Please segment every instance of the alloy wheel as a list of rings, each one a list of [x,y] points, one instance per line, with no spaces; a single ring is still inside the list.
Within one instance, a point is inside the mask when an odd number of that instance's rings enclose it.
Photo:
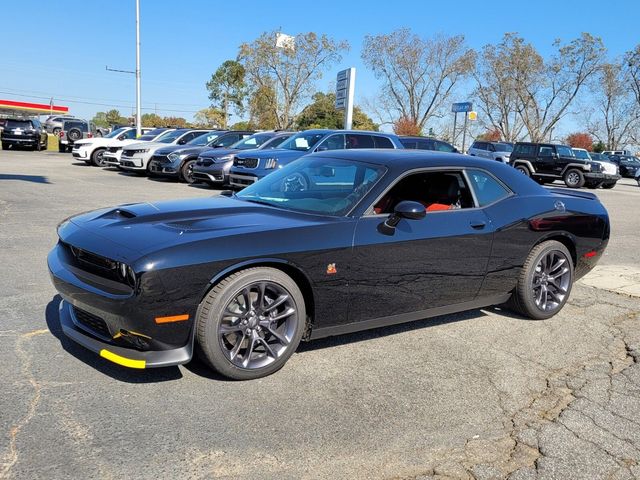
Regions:
[[[563,305],[570,287],[571,278],[570,263],[562,251],[553,250],[546,253],[539,261],[535,268],[532,283],[532,289],[535,303],[538,308],[545,312],[551,312],[558,309]]]
[[[291,294],[282,286],[274,282],[260,281],[248,285],[234,295],[225,308],[218,326],[218,339],[225,357],[233,364],[238,367],[251,370],[268,366],[284,354],[289,347],[295,334],[298,321],[298,313]]]
[[[575,185],[579,184],[580,180],[580,178],[578,174],[574,172],[570,172],[567,176],[567,183],[569,183],[571,185]]]

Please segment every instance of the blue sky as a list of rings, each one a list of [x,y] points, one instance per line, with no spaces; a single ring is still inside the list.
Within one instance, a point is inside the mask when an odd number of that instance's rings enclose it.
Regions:
[[[349,41],[351,48],[341,63],[326,74],[318,85],[320,91],[328,89],[338,70],[351,66],[357,67],[356,99],[373,98],[380,84],[364,67],[360,59],[362,40],[366,34],[386,33],[407,26],[420,35],[429,36],[437,33],[464,34],[469,46],[477,49],[488,43],[498,42],[505,32],[519,32],[544,55],[549,53],[554,39],[570,40],[584,31],[602,37],[611,57],[619,56],[640,42],[639,28],[632,21],[640,19],[640,2],[635,0],[583,1],[566,0],[526,2],[508,1],[342,1],[307,2],[284,0],[269,2],[247,0],[240,2],[193,0],[141,0],[142,84],[143,112],[157,110],[159,114],[191,117],[192,112],[209,105],[205,84],[213,71],[225,60],[236,57],[239,43],[253,40],[262,32],[280,28],[288,34],[314,31]],[[72,113],[87,117],[115,105],[125,115],[135,103],[134,79],[132,75],[107,72],[105,66],[129,70],[135,69],[135,0],[90,1],[66,0],[61,4],[49,1],[33,0],[26,2],[4,2],[1,8],[3,45],[0,61],[0,98],[47,103],[52,95],[57,103],[70,106]]]

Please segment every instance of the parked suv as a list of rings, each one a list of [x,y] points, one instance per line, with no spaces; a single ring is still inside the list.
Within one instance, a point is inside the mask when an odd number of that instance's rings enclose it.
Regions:
[[[514,168],[542,184],[551,183],[556,180],[563,180],[568,188],[581,188],[586,182],[597,183],[612,180],[609,176],[605,174],[601,165],[588,159],[577,158],[569,146],[563,145],[540,143],[518,142],[515,146],[510,158]]]
[[[304,131],[292,136],[277,149],[258,151],[254,150],[238,153],[235,157],[229,175],[229,183],[236,188],[243,188],[252,184],[277,169],[292,162],[305,155],[315,152],[333,150],[369,148],[404,148],[397,135],[377,132],[346,130],[330,130],[318,129]]]
[[[578,158],[592,161],[598,163],[602,166],[603,173],[608,176],[602,182],[585,182],[585,185],[589,188],[597,188],[601,186],[606,189],[612,189],[620,178],[618,166],[602,155],[593,152],[589,152],[585,149],[579,148],[572,148],[574,155]]]
[[[62,127],[58,134],[59,148],[59,153],[70,152],[72,150],[74,143],[80,140],[95,137],[96,129],[94,124],[80,119],[72,119],[62,121]]]
[[[640,170],[640,161],[637,157],[628,155],[610,155],[609,160],[614,163],[619,167],[620,176],[630,178],[634,178]]]
[[[513,150],[513,146],[511,143],[503,142],[479,141],[475,140],[467,152],[470,156],[476,156],[498,161],[505,163],[509,163],[511,154]]]
[[[62,128],[64,120],[69,120],[76,119],[76,117],[69,115],[63,115],[61,116],[50,116],[45,120],[43,124],[47,132],[53,134],[57,136]]]
[[[458,150],[453,146],[447,142],[428,137],[412,136],[401,136],[399,139],[405,149],[429,150],[436,151],[454,153],[458,153]]]
[[[34,150],[38,151],[47,148],[47,135],[46,131],[38,119],[7,119],[1,134],[1,139],[2,149],[6,150],[11,147],[26,146],[30,147]]]

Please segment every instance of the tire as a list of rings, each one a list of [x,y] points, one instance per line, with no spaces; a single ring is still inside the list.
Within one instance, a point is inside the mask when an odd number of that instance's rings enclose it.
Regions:
[[[105,148],[97,148],[92,152],[91,157],[91,163],[95,166],[100,167],[104,167],[104,160],[102,155],[103,155],[106,150]]]
[[[70,140],[74,142],[79,140],[82,139],[82,132],[77,128],[72,128],[67,132],[67,136]]]
[[[61,129],[58,127],[56,127],[52,130],[52,134],[56,136],[57,138]]]
[[[590,189],[597,189],[600,185],[601,187],[601,183],[596,182],[596,183],[587,182],[586,184],[585,182],[585,186]]]
[[[583,187],[585,183],[585,179],[583,174],[580,170],[576,169],[570,169],[564,174],[563,178],[565,185],[569,188],[579,188]]]
[[[550,318],[559,312],[567,302],[572,289],[574,274],[574,267],[572,257],[566,246],[557,241],[551,240],[537,245],[532,249],[520,272],[516,286],[508,305],[512,309],[526,317],[538,320]],[[536,284],[540,285],[540,301],[542,305],[538,304],[538,288]],[[546,277],[540,277],[540,273],[545,273],[545,264],[547,268]],[[559,267],[554,269],[554,262],[559,263]],[[548,258],[552,259],[546,264],[544,263]],[[562,276],[558,276],[558,272],[564,272]],[[549,278],[554,278],[553,282],[548,281]],[[547,293],[543,293],[544,288]]]
[[[205,363],[224,376],[238,380],[254,379],[270,375],[281,368],[298,347],[306,326],[306,312],[304,298],[297,284],[281,270],[265,267],[256,267],[237,272],[224,279],[212,288],[200,304],[196,320],[196,338],[199,353]],[[263,299],[267,299],[265,310],[259,304],[260,285],[265,285]],[[271,318],[283,317],[274,323]],[[268,308],[276,302],[276,307]]]
[[[524,165],[518,165],[514,168],[518,171],[528,177],[531,177],[531,173],[528,167]]]
[[[612,182],[614,183],[603,184],[602,187],[604,189],[611,189],[615,187],[617,183],[618,182]]]
[[[180,170],[180,180],[190,184],[199,183],[196,179],[193,178],[192,168],[195,163],[195,160],[187,160],[182,166]]]

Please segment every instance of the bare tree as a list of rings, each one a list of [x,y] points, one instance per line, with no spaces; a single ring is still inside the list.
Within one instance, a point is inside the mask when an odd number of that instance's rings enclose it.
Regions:
[[[296,35],[292,42],[288,41],[278,46],[276,41],[279,31],[264,33],[252,43],[241,44],[238,60],[245,68],[248,83],[253,94],[262,91],[273,91],[274,95],[264,99],[265,108],[270,109],[276,120],[278,128],[291,128],[295,121],[295,116],[303,102],[309,99],[313,92],[315,82],[322,77],[322,72],[341,60],[341,52],[348,50],[348,43],[344,41],[337,42],[323,34],[319,36],[312,32]]]
[[[599,70],[605,50],[601,40],[585,32],[580,37],[565,45],[561,45],[560,41],[553,42],[558,51],[549,61],[544,62],[531,46],[531,57],[516,56],[517,66],[515,73],[515,90],[519,100],[519,112],[531,140],[535,142],[549,138],[553,130],[561,119],[569,113],[569,107],[585,85]],[[516,48],[511,54],[517,55],[520,53]],[[523,45],[520,38],[514,45]]]
[[[604,143],[608,150],[617,150],[623,148],[633,141],[633,136],[640,120],[640,109],[632,90],[629,90],[629,83],[633,83],[629,77],[631,73],[619,63],[607,63],[602,66],[596,77],[596,81],[592,84],[593,101],[595,108],[588,124],[588,130],[596,139]]]
[[[474,93],[481,115],[481,121],[488,130],[499,132],[502,140],[514,142],[523,139],[524,122],[519,114],[519,99],[516,89],[516,77],[527,72],[537,72],[541,63],[541,58],[531,45],[524,43],[522,39],[511,33],[506,33],[501,43],[494,45],[486,45],[479,55],[477,67],[473,74],[477,86]]]
[[[627,52],[624,58],[624,70],[631,87],[635,100],[635,105],[636,109],[640,109],[640,44],[638,44],[634,50]],[[635,143],[640,143],[640,132],[632,132],[632,137]]]
[[[466,47],[463,36],[440,36],[424,39],[414,34],[408,29],[401,29],[386,35],[366,36],[361,57],[364,62],[383,83],[381,99],[387,119],[381,123],[393,122],[399,118],[412,122],[421,130],[432,117],[439,115],[459,81],[467,76],[474,66],[475,60],[475,52]]]

